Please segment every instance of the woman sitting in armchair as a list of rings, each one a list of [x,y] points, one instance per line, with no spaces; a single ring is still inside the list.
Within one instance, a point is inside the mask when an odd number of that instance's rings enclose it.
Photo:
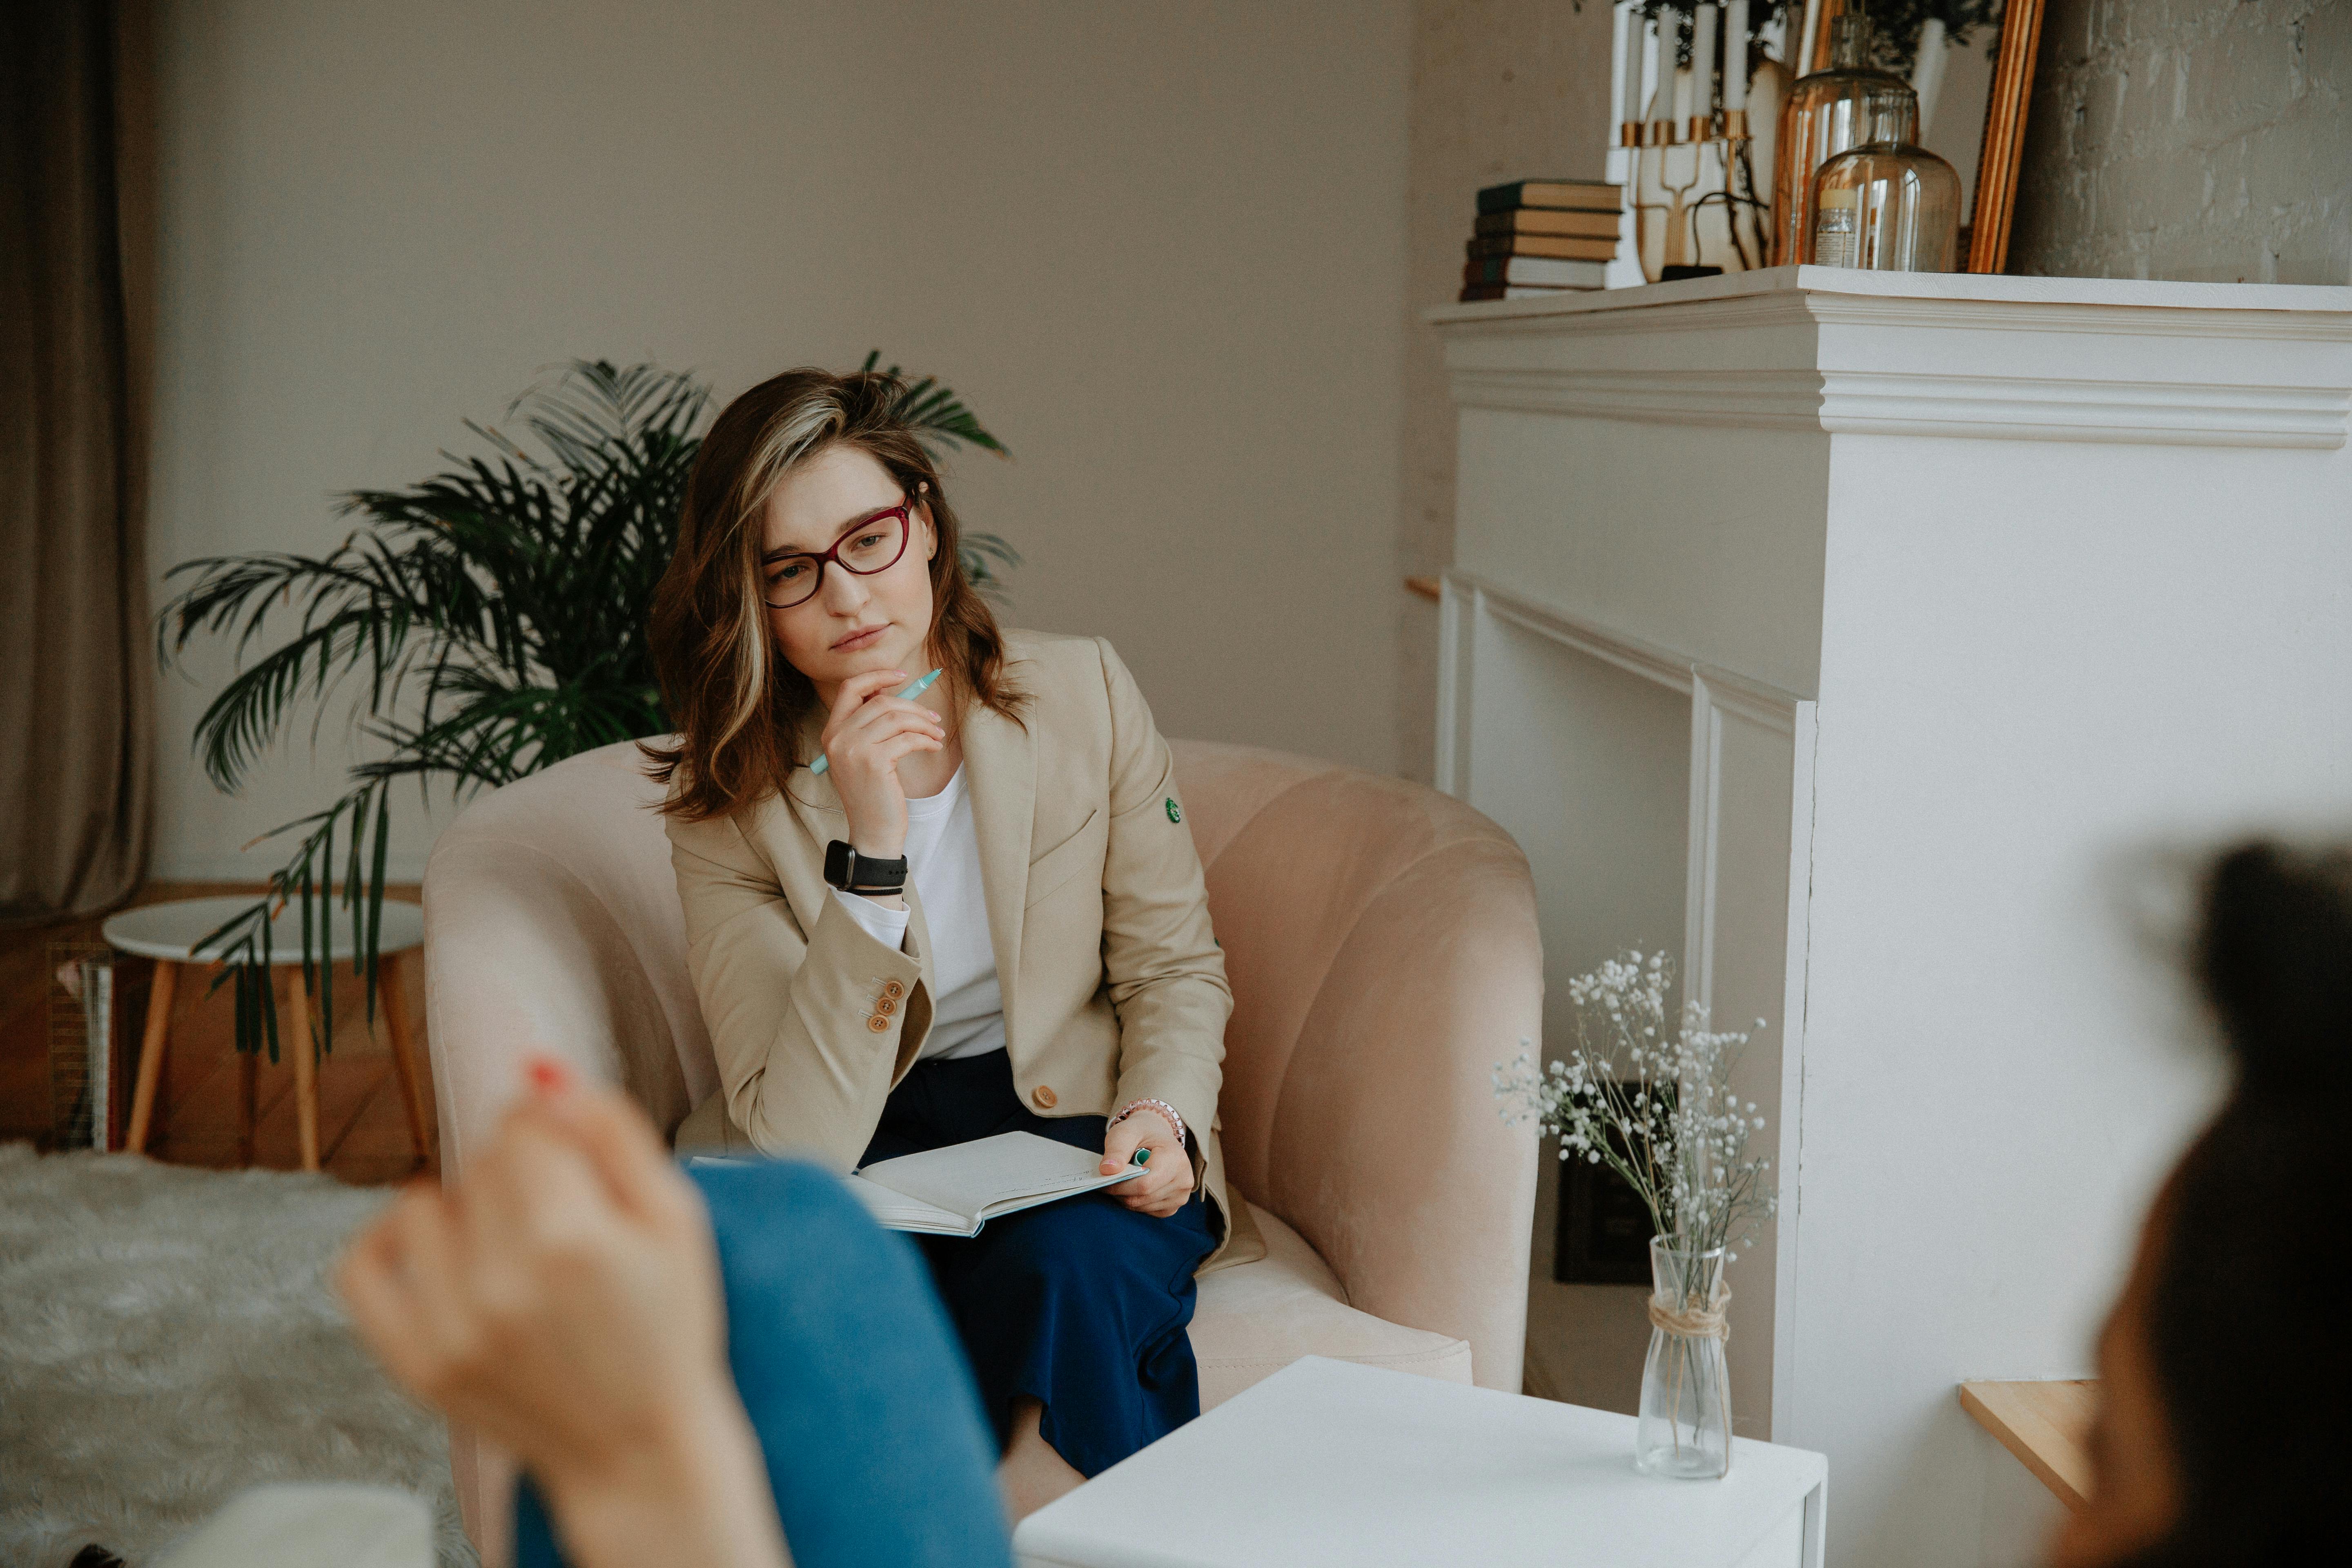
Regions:
[[[1263,1251],[1225,1188],[1214,1123],[1230,993],[1166,745],[1131,675],[1105,640],[1000,629],[961,566],[957,521],[929,455],[893,409],[902,388],[890,375],[797,369],[739,396],[713,424],[690,479],[676,553],[656,600],[650,639],[678,743],[655,751],[696,985],[723,1085],[679,1137],[815,1159],[837,1169],[1018,1130],[1101,1152],[1106,1175],[1148,1149],[1146,1173],[1109,1190],[993,1220],[979,1237],[922,1242],[1003,1448],[1000,1479],[1017,1519],[1197,1415],[1198,1382],[1188,1337],[1196,1272]],[[898,694],[935,669],[928,690]]]

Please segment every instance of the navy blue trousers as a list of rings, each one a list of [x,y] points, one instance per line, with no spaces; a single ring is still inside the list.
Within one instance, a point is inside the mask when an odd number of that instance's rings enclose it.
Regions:
[[[997,1458],[965,1362],[913,1248],[876,1226],[862,1205],[822,1168],[786,1160],[747,1166],[690,1167],[709,1209],[721,1266],[731,1372],[761,1445],[787,1544],[796,1568],[1010,1568],[1010,1549],[994,1470]],[[559,1568],[562,1562],[536,1489],[524,1479],[516,1497],[516,1561],[520,1568]]]
[[[1000,1448],[1008,1440],[1013,1404],[1024,1395],[1043,1404],[1041,1434],[1082,1476],[1093,1477],[1199,1415],[1197,1368],[1187,1333],[1197,1294],[1192,1274],[1217,1243],[1206,1205],[1197,1190],[1175,1215],[1162,1219],[1132,1212],[1106,1193],[1088,1194],[988,1221],[977,1238],[920,1237],[934,1282],[962,1342]],[[1038,1117],[1021,1102],[1004,1051],[972,1058],[919,1062],[892,1093],[861,1164],[1009,1131],[1028,1131],[1093,1152],[1101,1150],[1107,1124],[1103,1116]]]

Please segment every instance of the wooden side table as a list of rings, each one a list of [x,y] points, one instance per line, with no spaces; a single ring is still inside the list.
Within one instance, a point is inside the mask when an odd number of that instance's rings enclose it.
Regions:
[[[101,935],[113,949],[156,961],[130,1121],[124,1143],[129,1152],[142,1152],[148,1135],[169,1034],[170,1011],[183,968],[218,962],[223,952],[216,945],[198,952],[196,943],[255,901],[247,896],[176,900],[128,910],[106,921]],[[404,984],[405,964],[423,942],[423,910],[414,904],[386,900],[382,907],[378,984],[389,1040],[416,1155],[427,1153],[427,1131]],[[316,1047],[301,973],[300,910],[290,904],[279,911],[272,925],[272,968],[287,972],[280,1037],[292,1055],[301,1164],[309,1172],[320,1168]],[[252,1159],[257,1106],[257,1054],[240,1056],[242,1142],[246,1161]],[[354,951],[350,922],[346,917],[331,922],[327,961],[349,964]]]
[[[1665,1480],[1635,1470],[1633,1417],[1318,1357],[1305,1357],[1026,1518],[1013,1534],[1021,1568],[1387,1568],[1391,1565],[1473,1563],[1491,1568],[1821,1568],[1825,1528],[1826,1459],[1817,1452],[1736,1438],[1730,1475],[1716,1481]]]

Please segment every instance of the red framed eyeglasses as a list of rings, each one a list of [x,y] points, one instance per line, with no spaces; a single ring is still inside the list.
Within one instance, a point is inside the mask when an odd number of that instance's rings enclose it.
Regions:
[[[782,553],[762,560],[762,602],[773,609],[787,609],[806,602],[819,591],[825,564],[834,563],[851,573],[866,576],[888,569],[902,557],[911,532],[911,500],[859,521],[825,552]]]

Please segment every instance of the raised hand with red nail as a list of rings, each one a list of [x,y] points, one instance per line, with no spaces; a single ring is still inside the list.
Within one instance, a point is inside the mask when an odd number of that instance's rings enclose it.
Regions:
[[[653,1563],[780,1566],[787,1562],[761,1458],[726,1364],[723,1311],[711,1232],[698,1190],[677,1170],[646,1115],[618,1091],[578,1083],[561,1064],[542,1056],[528,1064],[530,1089],[451,1187],[415,1182],[346,1249],[334,1276],[361,1337],[415,1396],[513,1450],[539,1480],[573,1560],[587,1568]]]

